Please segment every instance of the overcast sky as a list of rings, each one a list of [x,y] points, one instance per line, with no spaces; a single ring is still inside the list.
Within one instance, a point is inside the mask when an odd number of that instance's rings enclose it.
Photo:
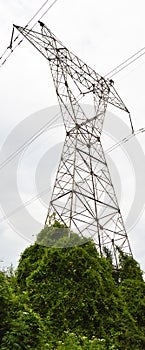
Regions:
[[[43,20],[56,36],[69,48],[99,73],[104,75],[127,58],[143,47],[145,43],[144,35],[145,29],[144,15],[145,11],[145,5],[143,0],[138,1],[124,0],[119,1],[111,0],[96,1],[76,0],[58,0],[52,9],[46,15]],[[1,107],[0,120],[1,124],[0,133],[2,151],[0,155],[0,163],[8,157],[10,153],[23,143],[27,132],[31,134],[40,128],[42,121],[47,123],[47,115],[50,117],[56,113],[56,109],[51,107],[57,103],[52,81],[47,63],[31,45],[24,41],[15,51],[7,62],[0,70],[0,93]],[[29,234],[21,234],[16,230],[12,216],[10,221],[2,219],[19,206],[19,201],[16,197],[16,190],[13,186],[14,176],[19,195],[22,203],[37,195],[39,191],[43,191],[43,181],[47,183],[47,176],[41,176],[41,184],[36,182],[45,164],[45,153],[51,158],[49,166],[55,174],[64,135],[60,125],[54,125],[44,137],[28,148],[21,158],[16,160],[0,171],[1,195],[0,242],[0,258],[3,267],[12,263],[16,266],[19,255],[31,241]],[[145,55],[114,78],[115,86],[131,113],[135,131],[145,126],[145,93],[144,89],[145,67]],[[9,44],[13,23],[24,26],[42,4],[43,0],[6,0],[0,0],[0,56]],[[133,169],[134,154],[129,155],[120,149],[110,154],[110,167],[114,162],[119,175],[122,196],[120,205],[124,216],[130,211],[134,197],[136,183],[135,176],[137,169]],[[134,226],[128,233],[134,256],[141,263],[141,267],[145,270],[145,213],[143,213]],[[28,213],[20,211],[21,223],[23,217],[25,230],[27,230],[27,214],[31,215],[37,222],[36,227],[32,225],[34,231],[40,230],[43,226],[47,210],[48,197],[45,193],[45,199],[32,203],[27,209]],[[144,154],[145,152],[145,134],[142,134],[136,138]],[[144,174],[143,157],[138,149],[138,158],[140,162],[137,166],[140,172]],[[49,180],[52,185],[55,177],[51,174]],[[139,188],[144,188],[143,175]],[[116,115],[123,117],[117,110]],[[5,202],[9,203],[6,209]],[[31,228],[28,218],[29,230]],[[32,232],[34,236],[38,232]],[[58,140],[57,134],[61,135]],[[132,147],[134,152],[135,143]],[[55,157],[55,164],[52,162]]]

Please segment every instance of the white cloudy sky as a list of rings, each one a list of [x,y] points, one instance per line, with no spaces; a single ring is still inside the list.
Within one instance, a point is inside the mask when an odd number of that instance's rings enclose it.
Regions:
[[[143,0],[138,1],[134,0],[109,1],[105,0],[100,1],[94,0],[59,0],[43,19],[47,25],[65,44],[69,48],[99,73],[103,75],[144,46],[145,42],[144,36],[145,28],[144,19],[145,5]],[[0,97],[1,103],[0,126],[1,148],[9,138],[4,153],[0,154],[0,163],[23,141],[24,120],[30,121],[30,128],[33,132],[33,118],[28,117],[37,114],[36,119],[39,120],[39,112],[57,103],[51,78],[47,64],[38,52],[33,49],[29,43],[24,42],[13,54],[7,62],[0,70]],[[2,203],[2,209],[0,223],[0,258],[5,266],[12,262],[15,266],[20,253],[29,243],[27,237],[21,237],[19,232],[15,232],[12,222],[2,221],[3,217],[16,208],[18,204],[14,193],[8,191],[11,184],[15,162],[4,169],[0,170],[1,184],[1,195],[9,204],[7,213]],[[145,56],[144,56],[115,77],[115,87],[131,112],[135,130],[145,127],[145,100],[144,96]],[[37,194],[34,182],[37,166],[44,154],[44,148],[48,150],[55,145],[56,136],[54,130],[28,150],[29,156],[25,155],[21,159],[17,173],[17,186],[22,202],[28,200]],[[24,26],[42,4],[43,0],[6,0],[0,0],[0,56],[10,41],[12,27],[13,23]],[[131,162],[120,150],[112,156],[113,161],[117,163],[117,168],[120,174],[122,195],[121,208],[124,215],[129,211],[132,204],[135,184],[135,177]],[[144,249],[145,237],[144,229],[145,223],[145,214],[143,214],[129,234],[129,238],[135,258],[141,263],[141,268],[145,270],[145,253]],[[47,209],[42,203],[34,202],[28,209],[30,214],[40,221],[40,229],[44,221]],[[145,134],[141,134],[137,139],[145,153]],[[139,171],[144,172],[143,164],[139,164]],[[34,132],[42,125],[38,123],[34,128]],[[143,177],[139,187],[144,187]],[[22,210],[21,217],[25,217]],[[47,143],[49,135],[49,147]],[[59,142],[63,142],[60,136]],[[39,187],[43,190],[43,184]],[[21,133],[19,135],[19,125]],[[32,168],[32,158],[34,163]]]

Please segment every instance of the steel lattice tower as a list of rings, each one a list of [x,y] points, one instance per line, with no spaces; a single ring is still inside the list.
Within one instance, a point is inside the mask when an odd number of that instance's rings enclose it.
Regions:
[[[93,238],[100,253],[102,255],[105,247],[111,251],[116,264],[117,262],[117,247],[131,256],[131,249],[113,186],[103,150],[100,139],[106,110],[108,103],[128,113],[130,113],[116,91],[113,85],[112,81],[106,80],[92,69],[75,55],[68,50],[42,22],[39,22],[41,29],[39,32],[18,26],[14,26],[42,54],[48,61],[52,75],[63,119],[66,131],[66,136],[56,178],[48,212],[45,224],[49,224],[49,218],[55,213],[56,219],[81,236]],[[94,107],[94,112],[91,118],[88,118],[78,100],[78,92],[80,97],[88,94],[92,95]]]

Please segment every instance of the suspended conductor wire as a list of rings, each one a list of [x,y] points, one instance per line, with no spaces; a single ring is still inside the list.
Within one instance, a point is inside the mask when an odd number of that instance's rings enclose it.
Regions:
[[[33,16],[28,22],[25,26],[24,28],[25,30],[28,26],[39,13],[45,6],[50,0],[46,0],[42,5]],[[19,33],[15,39],[14,38],[14,42],[18,39],[21,34]],[[51,9],[51,8],[54,4],[53,2],[50,7],[49,5],[49,9]],[[36,25],[37,21],[32,28],[30,30],[34,28],[33,27]],[[48,8],[46,11],[47,14],[48,10]],[[44,15],[45,14],[41,15],[44,16]],[[57,0],[54,1],[56,2]],[[23,37],[23,39],[22,42],[24,39]],[[40,18],[41,20],[41,17]]]
[[[137,55],[144,50],[145,50],[145,47],[143,47],[143,48],[139,50],[134,54],[120,64],[118,65],[104,76],[104,77],[108,77],[109,76],[111,78],[127,67],[138,59],[145,54],[145,52],[144,52],[140,55],[138,57],[134,58]],[[1,60],[4,56],[8,49],[11,49],[11,51],[9,55],[4,60],[0,66],[1,67],[5,64],[7,60],[11,55],[16,48],[20,45],[25,38],[24,36],[21,41],[12,49],[11,46],[8,47],[1,56],[0,59]],[[33,16],[28,22],[24,28],[26,28],[39,13],[45,6],[49,1],[50,0],[46,0],[42,5],[36,12]],[[48,8],[42,15],[39,19],[40,20],[45,16],[47,12],[51,9],[58,0],[54,0],[53,2]],[[15,37],[14,42],[18,39],[21,34],[18,34],[16,38]],[[32,30],[35,26],[38,23],[36,22],[32,27],[30,30]],[[133,57],[134,59],[131,61],[130,61]],[[127,63],[125,66],[123,65],[126,63]],[[111,74],[112,73],[114,74]]]
[[[49,1],[51,0],[46,0],[43,4],[37,11],[33,16],[28,22],[25,27],[26,28],[32,21],[39,13],[48,2]],[[1,60],[9,48],[10,50],[11,48],[12,47],[8,46],[3,53],[0,58],[0,60]],[[15,42],[19,37],[20,36],[20,32],[15,38],[13,41]]]
[[[117,69],[121,67],[126,63],[136,56],[136,55],[145,50],[145,47],[144,47],[138,51],[131,56],[120,64],[118,65],[113,69],[107,73],[104,77],[106,77],[110,75],[110,74],[115,72]]]
[[[40,18],[39,20],[41,20],[47,13],[55,4],[58,0],[54,0],[53,2],[49,7],[43,14]],[[35,26],[37,23],[36,21]]]
[[[142,48],[135,53],[120,64],[118,65],[104,76],[104,78],[107,77],[111,78],[120,72],[131,64],[137,60],[145,54],[145,52],[136,57],[135,56],[145,50],[145,47]],[[28,22],[24,28],[26,28],[39,13],[43,8],[49,1],[50,0],[46,0],[43,4],[37,11],[34,15]],[[11,51],[9,54],[4,60],[0,66],[0,68],[4,65],[13,52],[22,42],[25,38],[24,36],[21,40],[13,49],[11,47]],[[54,5],[58,0],[54,0],[50,6],[48,8],[42,15],[39,19],[40,21],[47,13]],[[0,60],[3,58],[8,49],[10,49],[10,45],[4,52],[0,58]],[[13,40],[14,42],[18,39],[21,34],[18,34],[16,38]],[[38,21],[31,27],[30,31],[31,30],[34,28]],[[130,59],[135,58],[132,60]],[[126,63],[128,64],[125,64]],[[114,74],[111,74],[112,73]]]
[[[0,223],[1,223],[5,221],[12,216],[21,210],[32,204],[34,202],[42,197],[42,195],[46,194],[47,193],[50,191],[50,188],[45,189],[44,191],[42,191],[36,195],[32,197],[32,198],[24,202],[24,203],[13,210],[7,215],[4,215],[4,216],[0,218]]]
[[[136,61],[141,57],[144,55],[145,55],[145,52],[144,52],[138,56],[124,66],[115,72],[110,76],[108,77],[111,78],[123,70],[130,65]]]
[[[46,189],[45,189],[34,196],[30,199],[26,201],[21,205],[16,208],[7,215],[4,216],[0,218],[0,223],[4,222],[5,221],[12,216],[21,210],[25,209],[27,207],[33,203],[34,202],[40,199],[42,196],[50,191],[50,187]],[[105,153],[109,153],[114,149],[125,143],[131,139],[134,135],[132,134],[130,134],[130,135],[114,145],[106,150]],[[135,135],[139,134],[145,132],[145,128],[141,128],[135,132]]]
[[[32,21],[39,13],[50,0],[46,0],[42,5],[33,16],[28,22],[26,26],[25,25],[25,29]],[[20,34],[19,33],[19,35],[20,35]]]
[[[17,155],[21,153],[36,140],[50,127],[58,120],[61,114],[59,112],[53,117],[45,124],[30,138],[23,144],[7,157],[4,161],[0,163],[0,170],[1,170],[14,159]],[[145,128],[142,128],[129,135],[125,138],[121,140],[117,143],[111,147],[107,150],[105,151],[108,152],[108,151],[110,152],[117,147],[118,147],[129,140],[130,138],[135,136],[136,135],[145,131]],[[83,97],[82,95],[78,95],[76,98],[77,102],[79,102]],[[69,108],[69,105],[68,106]]]
[[[13,159],[29,145],[37,139],[50,125],[51,121],[43,127],[31,138],[31,139],[27,141],[13,153],[2,163],[0,165],[0,169],[1,169],[6,165]],[[43,14],[40,18],[41,20],[45,15],[54,5],[58,0],[55,0]],[[130,58],[134,57],[137,53],[141,52],[144,48],[140,50],[135,54],[133,55],[128,59],[123,62],[126,62],[130,60]],[[32,17],[32,19],[27,23],[29,24],[36,15],[40,10]],[[120,140],[119,144],[113,146],[113,148],[114,150],[114,147],[118,147],[122,141],[121,142]],[[14,49],[23,41],[25,37],[17,44],[17,45]],[[30,30],[31,31],[37,23],[37,21]],[[49,1],[47,0],[42,6],[41,8]],[[131,63],[135,60],[139,58],[137,56]],[[118,68],[121,67],[121,64],[117,66]],[[115,71],[116,67],[114,70],[110,71],[111,72]],[[54,119],[51,120],[54,122]],[[144,54],[144,53],[140,55],[140,56]],[[135,134],[131,135],[134,136]],[[126,138],[125,141],[123,140],[125,142],[126,142]],[[129,62],[128,65],[130,64]],[[123,69],[122,67],[121,69]]]
[[[59,118],[55,118],[61,113],[59,113],[42,127],[38,132],[33,135],[31,139],[28,140],[13,153],[3,162],[0,165],[0,170],[4,167],[21,152],[29,145],[41,135],[42,135],[47,128],[52,125],[51,122],[53,122]],[[110,76],[110,78],[117,74],[145,54],[145,52],[141,53],[144,49],[145,51],[145,47],[144,47],[133,55],[120,64],[112,70],[107,74],[106,73],[105,77]],[[48,189],[48,188],[43,191],[22,204],[22,205],[18,207],[14,210],[7,216],[1,217],[0,222],[2,222],[6,220],[20,210],[23,209],[28,206],[33,202],[37,200],[42,196],[40,195],[47,193],[50,189]],[[137,135],[137,134],[145,132],[145,128],[143,128],[138,130],[133,134],[129,135],[108,149],[107,148],[106,153],[110,153],[112,151],[116,148],[119,147],[130,140],[133,136]],[[44,3],[41,7],[30,20],[25,27],[26,28],[38,14],[48,2],[50,0],[48,0],[44,2]],[[21,39],[21,40],[11,51],[9,55],[7,57],[2,64],[3,65],[12,53],[22,42],[25,38],[25,37]],[[42,15],[39,20],[41,20],[46,14],[54,5],[58,0],[55,0],[49,7]],[[4,51],[4,52],[0,59],[2,59],[6,52],[7,52],[8,48]],[[15,37],[14,42],[18,39],[21,34],[18,34],[16,38]],[[37,23],[37,22],[32,26],[31,30],[34,28]],[[141,54],[140,55],[136,57],[140,52]],[[109,74],[113,73],[111,76]],[[135,58],[132,60],[130,59]]]
[[[105,152],[105,153],[109,153],[111,152],[115,149],[121,146],[127,142],[135,136],[141,133],[144,133],[145,132],[145,128],[141,128],[134,132],[134,134],[130,134],[118,142],[116,143],[112,146],[108,148]]]
[[[6,52],[7,52],[8,48],[6,48],[2,55],[1,54],[0,61],[2,59]]]
[[[25,38],[24,36],[14,48],[13,48],[9,46],[4,52],[0,58],[1,61],[2,59],[5,55],[8,50],[11,49],[11,51],[7,56],[2,62],[0,66],[0,68],[4,65],[9,58],[17,47],[22,43]],[[38,14],[43,8],[50,0],[46,0],[42,6],[41,7],[29,21],[24,28],[25,29],[32,21]],[[48,12],[55,4],[58,0],[54,0],[52,3],[47,9],[41,16],[39,19],[39,20],[43,18]],[[19,33],[15,38],[13,41],[14,42],[18,39],[21,34]],[[38,21],[30,28],[30,31],[35,27]]]
[[[50,127],[58,120],[61,115],[61,113],[59,112],[53,117],[45,124],[30,138],[26,141],[18,148],[12,153],[2,162],[0,164],[0,170],[1,170],[14,159],[17,155],[21,153],[37,139]],[[76,98],[78,103],[83,97],[79,95]]]
[[[0,170],[1,170],[14,159],[17,155],[21,153],[25,150],[27,146],[29,146],[39,137],[56,121],[57,121],[59,116],[60,116],[60,113],[59,113],[54,116],[56,117],[54,117],[42,127],[30,138],[23,144],[18,148],[17,148],[15,152],[11,153],[1,164],[0,162]]]

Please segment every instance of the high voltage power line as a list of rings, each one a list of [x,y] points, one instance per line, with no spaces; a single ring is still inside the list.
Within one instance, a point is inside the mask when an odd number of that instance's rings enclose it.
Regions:
[[[50,0],[46,0],[43,4],[37,11],[33,16],[28,22],[25,27],[26,28],[32,21],[39,13],[43,8]],[[5,54],[7,50],[11,49],[11,45],[9,46],[8,46],[1,56],[0,59],[2,59]],[[15,37],[14,42],[20,37],[20,34],[19,34]]]
[[[127,136],[118,142],[116,143],[112,146],[108,148],[105,152],[105,153],[109,153],[116,149],[117,148],[121,146],[125,143],[129,141],[135,136],[141,133],[144,133],[145,132],[145,128],[141,128],[137,130]]]
[[[105,75],[104,74],[104,78],[109,77],[107,78],[111,78],[126,68],[137,60],[145,54],[145,47],[143,47],[121,63],[114,68]],[[24,36],[12,50],[12,46],[11,48],[12,41],[10,44],[4,51],[0,58],[0,62],[2,60],[8,50],[10,49],[11,51],[8,55],[2,62],[0,66],[1,67],[4,65],[15,49],[22,43],[25,38]],[[41,11],[47,4],[50,0],[46,0],[42,5],[36,12],[33,16],[28,22],[24,28],[26,28]],[[40,20],[44,17],[49,10],[53,7],[58,0],[54,0],[52,3],[41,16],[39,19]],[[20,34],[18,34],[13,41],[14,42],[16,42],[20,36]],[[32,27],[29,29],[31,30],[35,27],[38,21],[36,21]]]
[[[25,208],[31,204],[35,201],[41,198],[42,195],[47,193],[50,189],[50,188],[45,189],[47,190],[42,191],[30,199],[26,201],[21,205],[16,208],[7,215],[4,215],[4,216],[0,218],[0,223],[4,222],[5,221],[9,218],[15,214],[19,211]]]
[[[33,134],[33,136],[26,141],[18,148],[7,157],[4,161],[0,163],[0,170],[1,170],[7,165],[14,159],[15,159],[17,155],[21,153],[37,139],[50,127],[58,120],[61,114],[58,112],[55,116],[50,119],[52,120],[50,120],[40,128],[37,132]],[[106,153],[108,153],[112,151],[130,140],[130,139],[139,134],[145,132],[145,128],[142,128],[135,131],[134,134],[130,134],[106,150]],[[78,100],[79,101],[81,98]]]
[[[29,145],[32,143],[48,129],[52,124],[52,122],[56,121],[58,116],[60,116],[60,113],[59,113],[42,127],[29,139],[14,152],[8,156],[6,160],[1,163],[0,164],[0,170],[4,168],[10,162],[20,153]],[[123,62],[117,66],[105,75],[105,77],[109,76],[109,78],[112,78],[118,72],[122,70],[127,66],[139,58],[141,56],[145,54],[145,52],[142,53],[141,52],[145,50],[145,47],[138,51]],[[143,128],[137,131],[133,134],[130,135],[129,138],[127,137],[123,139],[118,143],[111,147],[111,151],[117,147],[118,147],[129,140],[131,136],[132,137],[141,132],[143,132],[142,130]],[[29,21],[25,27],[26,28],[38,14],[50,0],[46,0],[40,8]],[[40,18],[41,19],[54,5],[58,0],[55,0],[43,14]],[[14,47],[13,51],[14,49],[19,45],[20,45],[24,38]],[[20,35],[19,33],[18,36],[13,40],[16,41]],[[134,58],[131,62],[131,63],[127,63],[133,58]],[[36,22],[31,29],[38,23]],[[140,53],[141,53],[141,54],[137,57],[135,56]],[[13,50],[9,55],[8,57],[12,54]],[[125,63],[127,64],[123,67],[121,66],[125,64]],[[7,51],[8,47],[7,49],[4,51]],[[2,66],[4,63],[3,61]],[[109,74],[114,73],[111,75]]]
[[[57,120],[60,113],[58,113],[58,114],[42,127],[29,139],[14,152],[4,161],[0,164],[0,170],[3,168],[20,153],[29,145],[33,142],[47,130],[52,124],[53,122]],[[145,47],[142,48],[142,49],[138,51],[123,62],[117,66],[105,75],[105,77],[111,78],[118,73],[137,60],[142,56],[145,54]],[[25,202],[20,206],[14,210],[7,216],[1,217],[0,222],[2,222],[14,214],[18,211],[24,208],[40,198],[42,194],[48,192],[49,189],[47,189]],[[129,135],[125,138],[121,140],[117,143],[108,149],[107,149],[106,153],[109,153],[126,142],[128,141],[137,134],[145,132],[145,128],[142,128]],[[10,46],[5,50],[0,58],[0,60],[2,60],[8,50],[10,49],[11,51],[4,61],[3,60],[0,66],[0,67],[4,64],[16,48],[21,44],[24,39],[23,37],[12,50],[11,44],[10,42]],[[47,4],[50,0],[46,0],[43,4],[39,9],[29,21],[25,27],[26,28]],[[45,15],[54,5],[58,0],[55,0],[40,17],[39,20],[41,20]],[[16,42],[21,34],[18,34],[13,41]],[[32,26],[31,30],[34,28],[37,23],[37,22]],[[13,32],[12,35],[14,34]]]
[[[12,54],[17,47],[22,43],[25,38],[23,37],[17,44],[13,49],[12,46],[12,38],[14,43],[15,42],[16,42],[20,36],[20,34],[18,34],[13,40],[14,30],[13,28],[12,35],[12,36],[10,44],[5,50],[1,56],[0,58],[0,62],[4,57],[4,59],[0,65],[0,68],[5,64],[8,59]],[[26,28],[33,20],[50,1],[51,0],[46,0],[43,4],[37,11],[33,16],[28,22],[25,27]],[[55,4],[58,0],[54,0],[52,3],[41,16],[39,19],[40,21],[47,13]],[[31,30],[35,27],[38,21],[34,23],[34,25],[29,29]],[[8,50],[11,50],[9,54],[8,54],[6,58],[5,59],[5,55]]]
[[[40,199],[42,195],[48,193],[50,189],[50,187],[40,192],[36,195],[34,196],[30,199],[26,201],[21,205],[16,208],[7,215],[4,216],[0,218],[0,223],[4,222],[5,221],[12,216],[21,210],[25,209],[28,206],[34,202]],[[125,143],[131,139],[131,138],[135,136],[132,133],[125,138],[120,141],[111,147],[110,147],[104,152],[108,154],[118,147],[122,146]],[[145,128],[141,128],[135,132],[135,135],[137,135],[141,133],[145,132]]]
[[[12,152],[4,161],[0,163],[0,170],[1,170],[14,159],[15,159],[16,156],[21,153],[25,150],[27,146],[29,146],[39,137],[51,126],[52,126],[54,122],[58,120],[58,118],[60,115],[60,113],[57,113],[54,117],[41,127],[37,132],[33,134],[33,136],[23,143],[20,147],[15,150],[17,151]]]
[[[124,69],[138,59],[145,54],[145,47],[144,47],[132,55],[120,64],[118,65],[113,69],[107,73],[104,77],[108,77],[111,78],[115,75],[119,73],[120,71]],[[140,56],[137,56],[138,55]]]
[[[0,170],[1,170],[14,159],[15,159],[16,156],[21,153],[25,150],[27,146],[29,146],[38,138],[50,127],[58,120],[61,115],[61,113],[59,112],[46,123],[26,141],[19,147],[7,157],[4,161],[0,163]],[[84,97],[79,95],[78,95],[77,98],[77,102],[78,102]]]

